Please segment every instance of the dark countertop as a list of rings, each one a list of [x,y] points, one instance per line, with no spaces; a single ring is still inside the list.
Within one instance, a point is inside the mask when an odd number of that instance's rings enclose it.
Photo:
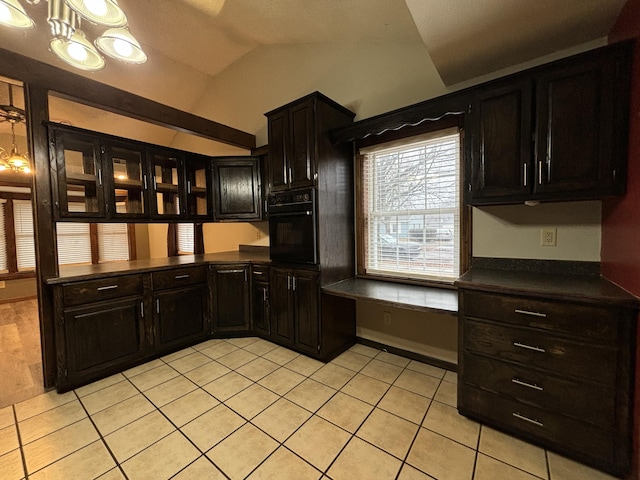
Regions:
[[[241,250],[199,255],[184,255],[162,258],[130,261],[112,262],[94,265],[64,266],[59,267],[59,276],[47,279],[46,283],[50,285],[60,284],[72,281],[81,281],[133,273],[141,273],[153,270],[159,270],[191,266],[214,264],[239,263],[270,263],[268,251],[256,250]]]
[[[322,287],[322,292],[344,297],[372,301],[381,303],[396,307],[421,311],[428,311],[456,316],[458,311],[458,299],[456,290],[450,289],[393,283],[392,282],[358,278],[353,278]]]
[[[459,288],[472,289],[502,293],[523,294],[536,297],[554,297],[560,299],[602,304],[601,303],[623,305],[638,308],[640,304],[639,299],[606,279],[598,275],[581,275],[489,269],[472,267],[469,271],[459,278],[456,284]]]

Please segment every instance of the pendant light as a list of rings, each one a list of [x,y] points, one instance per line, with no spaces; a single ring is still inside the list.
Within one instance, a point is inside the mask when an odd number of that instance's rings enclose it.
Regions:
[[[35,25],[34,21],[28,16],[20,3],[16,0],[0,0],[0,24],[16,28],[20,28],[24,29],[29,28],[33,28]]]
[[[9,96],[9,105],[0,105],[0,121],[5,121],[9,122],[11,126],[12,142],[10,153],[0,147],[0,171],[10,170],[30,174],[30,163],[26,155],[20,153],[16,144],[15,127],[16,123],[25,121],[25,111],[13,105],[13,85],[7,83]]]
[[[65,0],[66,3],[79,15],[93,23],[108,27],[124,27],[127,23],[127,19],[125,13],[118,5],[116,0]]]
[[[104,32],[101,36],[96,39],[95,43],[99,50],[113,58],[128,63],[140,64],[147,61],[147,57],[139,43],[129,32],[126,28],[111,28]]]
[[[85,71],[98,71],[105,67],[105,60],[98,52],[94,46],[87,40],[84,33],[80,30],[77,30],[72,34],[70,39],[62,38],[55,38],[50,42],[51,51],[67,64]]]

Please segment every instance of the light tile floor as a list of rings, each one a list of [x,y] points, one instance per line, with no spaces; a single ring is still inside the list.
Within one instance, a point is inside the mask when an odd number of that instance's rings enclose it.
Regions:
[[[374,479],[501,480],[601,480],[614,478],[461,417],[456,410],[456,374],[359,344],[326,365],[256,337],[224,340],[211,340],[64,394],[50,392],[0,410],[0,478],[7,480],[30,479],[210,479],[326,479],[341,480]]]

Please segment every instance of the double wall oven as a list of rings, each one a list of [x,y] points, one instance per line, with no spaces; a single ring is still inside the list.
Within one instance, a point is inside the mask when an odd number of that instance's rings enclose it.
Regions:
[[[272,194],[269,198],[269,217],[270,257],[273,262],[292,264],[317,264],[318,260],[317,250],[316,219],[316,204],[315,191],[312,187],[298,190]]]

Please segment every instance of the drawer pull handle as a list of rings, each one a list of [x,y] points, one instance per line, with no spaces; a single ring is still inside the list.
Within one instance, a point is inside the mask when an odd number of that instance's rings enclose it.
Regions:
[[[177,280],[181,279],[185,279],[189,278],[190,275],[189,274],[185,274],[183,275],[176,275],[175,278]]]
[[[513,345],[517,347],[526,349],[542,353],[546,353],[546,350],[537,346],[533,346],[525,344],[518,342],[513,342]]]
[[[515,313],[539,317],[546,318],[547,315],[545,313],[535,312],[525,310],[515,309]]]
[[[238,273],[242,273],[246,271],[243,269],[236,269],[234,270],[219,270],[218,273],[223,274]]]
[[[513,383],[530,388],[535,390],[542,391],[543,391],[543,387],[540,386],[536,384],[526,382],[521,380],[517,378],[513,378],[512,381]]]
[[[263,275],[264,273],[265,272],[255,271],[252,273],[255,275]]]
[[[118,288],[118,287],[117,283],[116,285],[112,285],[99,287],[98,286],[97,291],[101,291],[110,290]]]
[[[529,418],[518,413],[513,412],[515,413],[512,413],[513,416],[519,419],[530,423],[540,427],[544,427],[544,424],[534,419]]]

